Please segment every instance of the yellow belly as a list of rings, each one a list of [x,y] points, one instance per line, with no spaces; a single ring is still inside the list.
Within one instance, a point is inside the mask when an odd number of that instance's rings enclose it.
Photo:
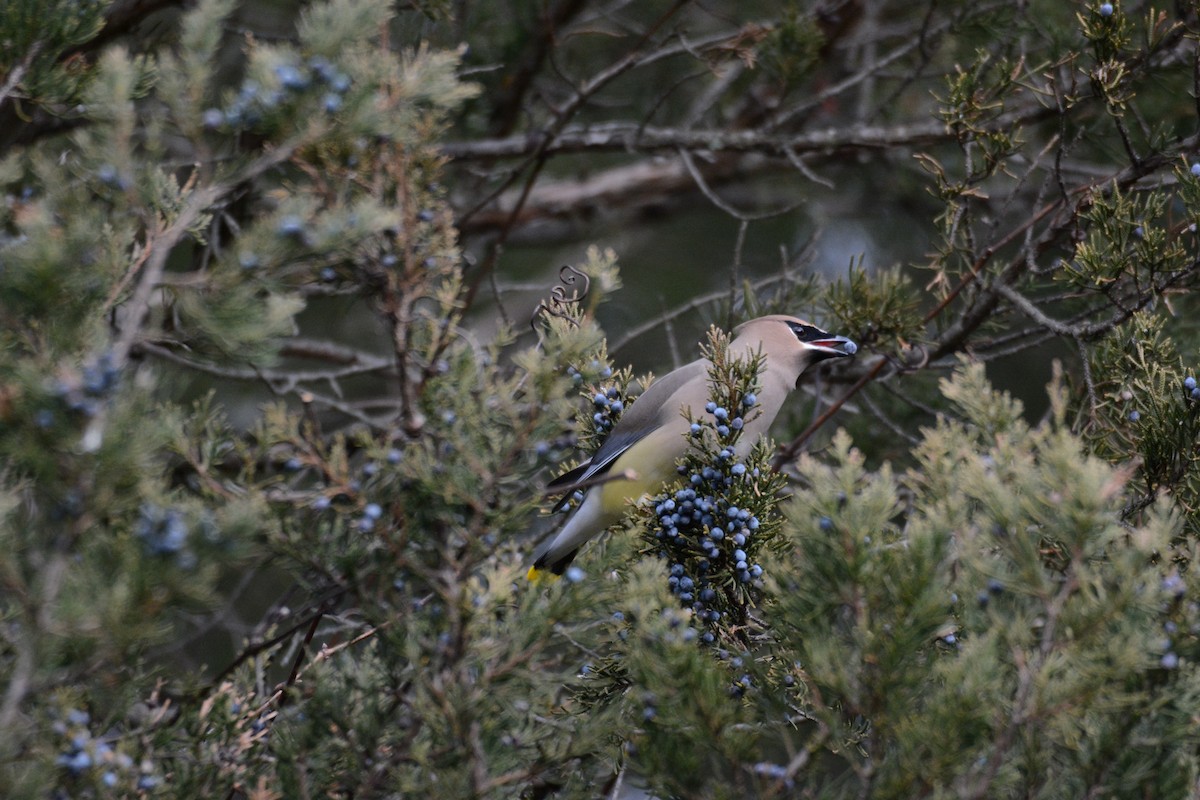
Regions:
[[[601,504],[606,516],[615,520],[621,517],[630,503],[635,502],[645,495],[658,494],[664,482],[676,476],[675,463],[678,456],[677,447],[664,446],[659,437],[648,437],[638,443],[618,459],[609,475],[614,478],[622,472],[632,470],[637,476],[632,479],[614,479],[597,488],[602,493]]]

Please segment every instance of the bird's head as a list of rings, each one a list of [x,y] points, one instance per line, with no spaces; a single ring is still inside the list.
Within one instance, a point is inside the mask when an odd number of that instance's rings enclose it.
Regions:
[[[802,373],[812,365],[828,359],[852,356],[857,352],[857,345],[847,337],[830,333],[804,320],[786,315],[771,315],[750,320],[737,328],[730,348],[757,350],[760,346],[767,359],[766,370],[771,371],[780,370],[788,385],[794,385]]]

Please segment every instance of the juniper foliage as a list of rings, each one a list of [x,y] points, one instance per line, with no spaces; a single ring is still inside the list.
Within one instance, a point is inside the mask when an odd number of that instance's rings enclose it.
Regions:
[[[880,384],[842,410],[843,430],[775,472],[773,440],[734,450],[757,404],[759,359],[733,360],[718,329],[706,341],[712,407],[694,410],[678,478],[586,549],[563,581],[537,588],[522,578],[533,541],[556,521],[544,482],[596,447],[649,381],[613,361],[595,310],[620,288],[615,253],[593,247],[573,270],[587,280],[549,294],[530,337],[485,298],[490,268],[465,256],[456,226],[473,179],[447,165],[451,133],[507,132],[520,116],[507,101],[527,77],[550,99],[562,88],[528,62],[503,82],[486,69],[464,78],[465,50],[436,45],[452,12],[439,3],[400,13],[384,0],[334,0],[306,5],[289,37],[236,37],[234,0],[199,0],[162,45],[142,49],[119,29],[130,4],[10,2],[0,12],[0,113],[13,123],[0,169],[0,791],[4,797],[592,797],[639,789],[660,797],[1191,797],[1200,783],[1200,607],[1195,566],[1200,489],[1194,311],[1200,178],[1178,101],[1190,86],[1196,12],[1089,3],[1074,15],[1053,4],[974,4],[950,11],[885,10],[910,40],[887,62],[912,68],[895,92],[941,69],[935,108],[920,107],[945,129],[919,160],[937,205],[935,249],[921,270],[861,268],[830,284],[809,278],[741,288],[710,316],[726,319],[801,308],[863,344],[859,363],[806,382],[795,403],[807,412],[825,409],[826,389]],[[749,99],[780,104],[819,78],[843,31],[833,16],[790,5],[769,30],[755,24],[694,47],[648,37],[564,104],[521,108],[532,121],[550,113],[554,136],[532,137],[536,177],[568,118],[615,75],[687,52]],[[990,383],[981,361],[1057,338],[1079,356],[1050,382],[1043,420]],[[538,34],[491,7],[461,27],[496,26],[475,51],[521,52]],[[742,106],[703,146],[727,155],[735,118],[788,120],[783,110]],[[1130,162],[1105,182],[1065,161],[1118,151]],[[311,337],[318,322],[378,349]],[[575,37],[542,36],[539,47],[571,47]],[[806,155],[857,148],[857,135]],[[1026,13],[1044,13],[1050,33],[1035,31]]]

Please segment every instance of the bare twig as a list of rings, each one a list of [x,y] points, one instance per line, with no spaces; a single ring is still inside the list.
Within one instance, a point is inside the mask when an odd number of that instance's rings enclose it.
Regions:
[[[142,271],[132,297],[124,308],[124,324],[112,347],[111,354],[115,364],[124,365],[134,343],[142,332],[142,323],[150,308],[153,294],[159,286],[169,256],[176,246],[196,224],[204,213],[240,184],[253,179],[288,160],[297,148],[309,138],[301,137],[265,153],[224,183],[216,183],[196,189],[170,224],[158,232],[154,239],[154,245]]]
[[[779,209],[753,214],[740,211],[732,207],[715,193],[708,184],[694,162],[692,154],[685,149],[679,149],[678,153],[689,174],[702,194],[716,207],[730,216],[742,222],[746,222],[765,219],[791,212],[803,202],[798,200]]]
[[[636,122],[616,122],[567,127],[540,137],[523,136],[443,143],[440,148],[442,154],[456,161],[528,157],[534,154],[546,156],[586,152],[625,152],[631,150],[641,153],[686,150],[690,152],[756,152],[778,157],[787,157],[788,150],[795,154],[825,154],[928,146],[955,140],[940,120],[902,125],[884,126],[864,124],[793,134],[771,132],[760,129],[737,130],[721,129],[685,129],[670,127],[644,126]],[[1032,102],[1021,109],[997,117],[985,130],[1004,132],[1051,115],[1055,111]],[[485,198],[478,207],[486,205],[492,198]],[[607,72],[598,77],[615,78]]]
[[[34,60],[42,50],[44,43],[39,40],[30,45],[24,57],[17,63],[12,66],[4,82],[0,87],[0,106],[1,108],[24,78]]]

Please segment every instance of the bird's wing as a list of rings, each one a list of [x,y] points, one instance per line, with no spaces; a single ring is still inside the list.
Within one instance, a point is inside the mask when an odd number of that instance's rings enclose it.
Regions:
[[[684,395],[705,397],[708,360],[700,359],[677,369],[657,380],[630,405],[599,449],[585,462],[549,482],[547,489],[564,488],[605,474],[625,451],[657,429],[679,417]],[[692,382],[699,382],[700,392],[693,391]],[[565,498],[555,510],[565,505]]]

